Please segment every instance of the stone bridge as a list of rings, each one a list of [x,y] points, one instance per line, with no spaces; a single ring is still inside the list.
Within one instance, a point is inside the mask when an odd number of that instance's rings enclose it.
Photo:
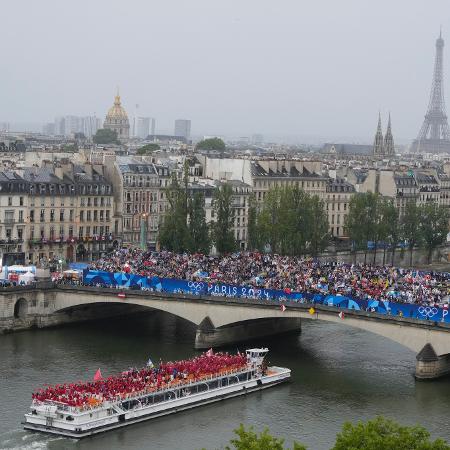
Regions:
[[[342,319],[338,316],[340,310],[335,307],[316,305],[313,315],[309,311],[312,305],[290,302],[285,302],[286,310],[282,312],[279,302],[270,300],[212,297],[127,290],[124,298],[119,297],[120,290],[114,289],[77,286],[54,285],[50,283],[41,283],[35,287],[4,288],[0,290],[0,331],[9,331],[33,327],[45,327],[77,320],[85,320],[102,316],[102,304],[110,314],[111,308],[118,307],[123,313],[123,305],[128,305],[131,311],[146,308],[166,312],[191,322],[197,327],[195,342],[195,348],[209,348],[249,339],[300,329],[301,319],[335,322],[368,331],[392,340],[416,352],[416,377],[421,378],[433,378],[450,373],[450,325],[445,323],[421,320],[403,317],[382,315],[377,313],[352,310],[343,310],[346,318]],[[97,306],[95,312],[90,306]]]

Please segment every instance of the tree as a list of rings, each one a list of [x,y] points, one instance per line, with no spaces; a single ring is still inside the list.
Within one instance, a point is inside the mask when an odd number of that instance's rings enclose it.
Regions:
[[[269,244],[271,253],[278,253],[280,244],[280,239],[281,233],[279,221],[280,217],[280,208],[281,188],[273,188],[268,191],[264,200],[261,210],[258,215],[257,222],[258,226],[257,231],[259,233],[260,239],[259,243],[262,250]]]
[[[189,201],[189,221],[188,225],[189,235],[189,250],[192,254],[198,252],[204,254],[208,254],[210,250],[211,245],[208,226],[206,222],[205,205],[205,201],[204,196],[200,193],[196,193]]]
[[[213,235],[213,240],[217,250],[220,254],[229,253],[235,251],[237,245],[234,236],[233,228],[234,222],[234,212],[232,206],[232,202],[233,192],[232,187],[228,184],[223,184],[222,186],[217,188],[213,200],[213,208],[216,220],[212,225]]]
[[[355,425],[347,421],[343,427],[342,432],[337,435],[336,443],[332,450],[439,450],[450,450],[450,447],[441,438],[434,441],[430,441],[430,434],[426,429],[420,426],[409,427],[400,425],[393,421],[382,417],[378,417],[365,423],[359,422]]]
[[[189,232],[187,224],[187,216],[185,192],[180,186],[174,173],[171,184],[167,191],[167,197],[169,204],[169,210],[165,216],[159,230],[159,241],[162,247],[170,251],[181,253],[189,249]]]
[[[248,218],[247,225],[248,249],[252,251],[258,249],[259,249],[259,233],[257,220],[258,216],[257,206],[256,202],[256,198],[254,194],[251,194],[249,200]]]
[[[419,226],[420,224],[420,211],[418,207],[414,201],[409,201],[406,205],[404,214],[401,221],[401,232],[403,237],[407,242],[410,253],[410,261],[409,265],[412,266],[413,250],[415,246],[420,240]]]
[[[391,265],[394,265],[395,254],[396,248],[400,239],[401,232],[399,216],[398,211],[393,204],[392,200],[388,199],[383,199],[380,209],[382,218],[381,226],[383,230],[379,233],[385,241],[390,245],[392,250],[391,256]],[[386,247],[384,247],[383,264],[385,264],[385,253]]]
[[[239,450],[289,450],[284,447],[284,439],[274,437],[269,434],[269,430],[267,428],[262,432],[258,434],[254,431],[253,427],[246,428],[241,424],[239,428],[233,431],[237,436],[237,438],[231,440],[232,447],[228,446],[225,447],[226,450],[230,450],[234,449]],[[293,446],[293,450],[307,450],[304,446],[294,442]]]
[[[155,151],[160,149],[160,147],[159,145],[154,143],[150,143],[139,148],[136,153],[138,155],[143,155],[154,152]]]
[[[380,224],[378,205],[379,207],[378,194],[369,192],[365,193],[360,193],[353,196],[349,204],[349,212],[346,219],[346,226],[350,237],[353,242],[356,249],[364,249],[364,261],[366,264],[367,256],[368,242],[371,241],[375,242],[375,248],[374,257],[376,257],[376,242],[378,238],[379,229],[378,226]]]
[[[105,129],[99,129],[93,137],[93,140],[95,144],[103,145],[112,144],[119,144],[117,132],[115,130]]]
[[[213,138],[205,139],[201,141],[196,144],[196,150],[217,150],[221,151],[225,150],[226,147],[224,142],[222,139],[215,137],[217,138]]]
[[[448,211],[445,207],[434,204],[423,205],[419,210],[420,226],[419,225],[420,235],[423,245],[427,252],[427,257],[428,263],[431,263],[432,255],[434,249],[446,241],[447,235],[449,231],[449,222]]]
[[[311,224],[309,240],[309,252],[312,256],[316,256],[325,250],[329,242],[328,225],[328,220],[323,201],[317,196],[315,195],[310,198],[308,211],[311,219]]]

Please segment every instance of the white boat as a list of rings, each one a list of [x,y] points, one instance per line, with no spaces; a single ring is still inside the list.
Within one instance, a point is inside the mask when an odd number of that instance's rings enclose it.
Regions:
[[[73,438],[81,438],[157,417],[170,414],[267,388],[289,380],[291,373],[290,369],[275,366],[265,367],[264,358],[268,352],[268,348],[254,348],[246,350],[246,360],[244,365],[237,370],[223,370],[219,373],[210,375],[194,380],[187,380],[143,393],[142,392],[122,398],[100,402],[95,405],[81,408],[72,406],[62,402],[52,400],[38,401],[34,399],[23,423],[25,429],[58,435]]]

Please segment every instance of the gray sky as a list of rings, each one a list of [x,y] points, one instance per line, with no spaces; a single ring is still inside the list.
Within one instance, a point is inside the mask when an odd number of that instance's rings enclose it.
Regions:
[[[420,127],[428,101],[433,65],[435,40],[442,25],[445,48],[446,102],[450,111],[450,2],[446,0],[140,0],[0,0],[1,20],[0,121],[21,122],[46,122],[61,114],[89,115],[95,113],[103,119],[119,84],[124,106],[131,117],[136,103],[140,105],[140,115],[157,117],[157,132],[171,132],[175,118],[191,118],[193,134],[249,135],[260,132],[267,136],[275,135],[330,138],[345,137],[349,140],[371,140],[374,134],[379,109],[386,120],[389,109],[392,114],[394,136],[399,140],[414,138]]]

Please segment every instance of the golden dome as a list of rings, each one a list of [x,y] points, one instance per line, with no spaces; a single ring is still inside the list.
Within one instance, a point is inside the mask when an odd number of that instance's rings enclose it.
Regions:
[[[121,105],[120,95],[118,93],[115,97],[114,105],[110,108],[107,114],[107,119],[124,119],[128,120],[128,118],[127,114],[125,110]]]

